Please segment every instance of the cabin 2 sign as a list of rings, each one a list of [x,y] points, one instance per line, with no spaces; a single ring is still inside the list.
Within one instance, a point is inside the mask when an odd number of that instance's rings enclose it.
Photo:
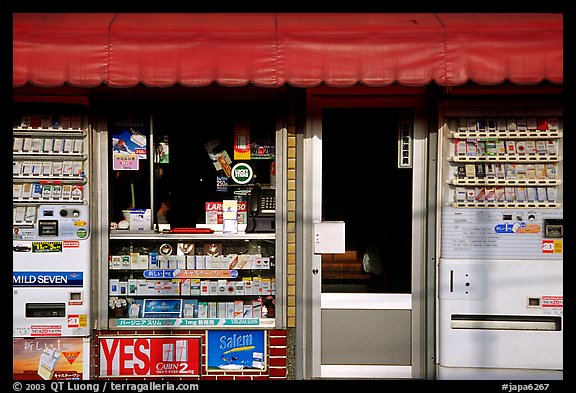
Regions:
[[[99,339],[100,366],[98,374],[102,377],[129,377],[168,376],[172,377],[183,376],[200,376],[200,358],[201,336],[156,336],[152,337],[138,336],[119,336],[109,337],[104,336]]]

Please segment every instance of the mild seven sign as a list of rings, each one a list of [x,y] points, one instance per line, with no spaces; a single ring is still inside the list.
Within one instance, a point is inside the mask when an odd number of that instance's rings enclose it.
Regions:
[[[13,287],[83,287],[83,272],[13,272]]]

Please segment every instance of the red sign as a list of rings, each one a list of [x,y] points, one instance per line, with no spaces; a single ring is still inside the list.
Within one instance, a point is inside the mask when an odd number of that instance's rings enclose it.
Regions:
[[[542,240],[542,253],[548,253],[553,254],[554,252],[554,240]]]
[[[559,307],[563,308],[563,296],[542,296],[541,300],[542,302],[542,307]]]
[[[155,337],[129,336],[101,337],[99,341],[100,361],[100,376],[140,377],[145,376],[200,376],[200,354],[201,338],[193,336],[161,336]]]

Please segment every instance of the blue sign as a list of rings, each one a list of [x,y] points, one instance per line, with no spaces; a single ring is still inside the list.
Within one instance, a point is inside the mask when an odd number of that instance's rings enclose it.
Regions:
[[[247,371],[261,371],[266,369],[266,358],[265,331],[261,330],[208,330],[207,335],[207,370]]]
[[[527,225],[523,222],[517,222],[513,223],[507,223],[497,224],[494,229],[496,233],[515,233],[521,228],[525,228],[526,226]]]
[[[83,272],[13,272],[13,287],[83,287]]]
[[[144,270],[143,274],[145,278],[174,278],[174,270],[162,269],[152,269],[150,270]]]

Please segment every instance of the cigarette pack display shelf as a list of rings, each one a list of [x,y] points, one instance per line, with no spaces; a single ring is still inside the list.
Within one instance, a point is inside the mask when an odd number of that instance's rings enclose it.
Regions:
[[[107,321],[110,329],[152,329],[160,327],[170,329],[247,328],[275,327],[275,321],[268,306],[275,301],[276,289],[275,237],[273,233],[251,234],[189,234],[139,233],[135,231],[112,230],[109,236],[110,252],[108,271],[109,299],[122,298],[131,304],[129,314],[124,317],[116,318],[109,309]],[[153,313],[151,304],[161,301],[167,304],[177,302],[177,312],[161,317]],[[243,309],[238,315],[238,308]]]
[[[562,204],[554,202],[455,202],[451,205],[456,208],[546,208],[544,209],[558,208],[562,207]]]
[[[491,131],[487,132],[471,131],[451,132],[449,137],[453,139],[558,139],[563,137],[563,132],[555,131],[529,130],[527,131]]]
[[[557,155],[533,155],[524,154],[520,155],[495,155],[473,156],[453,156],[449,158],[449,161],[454,162],[500,162],[523,163],[555,162],[562,161],[561,157]]]
[[[486,179],[473,178],[475,179],[452,179],[450,182],[452,185],[461,186],[490,185],[505,186],[555,186],[561,184],[561,181],[557,179],[504,179],[500,178]]]
[[[140,231],[118,230],[111,230],[109,238],[112,240],[150,240],[167,241],[190,240],[212,240],[216,241],[225,240],[275,240],[275,233],[240,233],[232,234],[220,232],[215,232],[211,234],[182,234],[160,233],[152,231]]]
[[[446,181],[449,189],[455,187],[453,200],[449,205],[456,208],[531,208],[554,209],[563,206],[557,199],[556,191],[561,182],[556,177],[562,159],[560,141],[563,137],[561,121],[553,117],[541,123],[533,118],[529,122],[533,128],[516,129],[515,121],[510,122],[514,128],[509,130],[507,121],[502,118],[491,119],[492,128],[485,129],[483,118],[461,117],[457,118],[447,118],[444,128],[446,137],[449,141],[445,151],[446,160],[452,164],[444,175],[449,177]],[[496,165],[496,173],[491,176],[482,169],[479,176],[477,167],[475,176],[468,173],[470,163],[480,167]],[[494,188],[497,193],[505,189],[506,195],[494,198]],[[528,172],[522,175],[516,173],[516,167]],[[492,198],[484,201],[485,193],[491,192]],[[512,176],[508,174],[508,166],[512,166]],[[448,130],[448,124],[452,124],[452,130],[459,128],[455,131]],[[512,190],[512,199],[508,195],[508,190]],[[539,171],[538,166],[547,166]],[[465,171],[462,165],[454,164],[466,164]],[[471,143],[473,151],[468,150]],[[472,189],[472,200],[469,195]],[[518,124],[523,120],[520,116]],[[452,176],[453,170],[458,172]],[[530,170],[538,172],[530,174]],[[492,150],[486,151],[489,146]],[[468,196],[463,195],[468,191]]]

